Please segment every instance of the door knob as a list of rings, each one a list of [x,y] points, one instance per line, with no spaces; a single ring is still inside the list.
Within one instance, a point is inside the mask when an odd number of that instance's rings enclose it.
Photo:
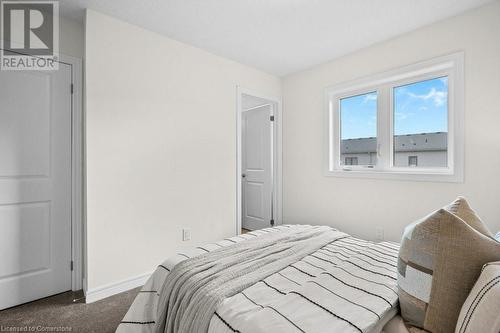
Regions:
[[[242,174],[242,178],[245,178],[246,176],[246,174]]]

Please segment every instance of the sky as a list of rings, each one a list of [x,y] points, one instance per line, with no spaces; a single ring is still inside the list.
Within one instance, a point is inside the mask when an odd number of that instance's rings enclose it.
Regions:
[[[448,84],[447,77],[443,77],[398,87],[394,88],[394,134],[398,135],[447,131],[447,104]],[[376,115],[377,93],[374,92],[342,99],[340,103],[341,115],[341,140],[357,138],[376,137]]]

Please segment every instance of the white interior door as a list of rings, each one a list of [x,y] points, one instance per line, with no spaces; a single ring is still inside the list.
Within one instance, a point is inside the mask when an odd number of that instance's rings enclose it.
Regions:
[[[246,229],[253,230],[269,227],[271,223],[272,215],[272,199],[273,188],[272,179],[273,175],[272,160],[272,128],[273,122],[271,121],[272,109],[272,105],[266,105],[242,112],[242,216],[242,227]]]
[[[0,310],[71,289],[71,88],[71,66],[60,63],[59,70],[52,72],[4,71],[0,72]]]

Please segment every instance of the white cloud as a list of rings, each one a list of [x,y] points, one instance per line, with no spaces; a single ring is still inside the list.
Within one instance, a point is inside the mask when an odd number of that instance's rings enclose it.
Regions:
[[[364,103],[362,104],[367,103],[371,101],[376,101],[377,99],[377,94],[373,93],[371,94],[365,95],[363,102]]]
[[[405,113],[397,112],[395,113],[396,117],[400,120],[403,120],[407,118],[409,116]]]
[[[436,90],[433,86],[429,92],[429,93],[422,95],[415,94],[410,92],[408,94],[410,97],[425,100],[431,100],[434,102],[435,106],[440,106],[444,104],[447,100],[447,93],[448,92]]]
[[[399,119],[397,120],[404,120],[414,115],[414,113],[410,112],[395,112],[395,116]]]

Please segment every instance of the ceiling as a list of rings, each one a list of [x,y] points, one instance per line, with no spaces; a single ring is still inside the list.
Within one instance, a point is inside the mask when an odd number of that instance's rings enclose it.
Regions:
[[[336,58],[362,48],[443,19],[492,1],[492,0],[60,0],[62,15],[79,20],[83,19],[84,8],[90,8],[216,54],[279,76],[284,76]]]

